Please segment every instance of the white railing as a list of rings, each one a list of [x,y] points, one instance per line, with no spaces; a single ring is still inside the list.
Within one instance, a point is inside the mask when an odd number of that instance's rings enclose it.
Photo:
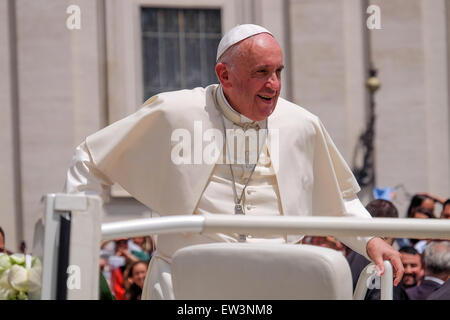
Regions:
[[[372,278],[375,274],[370,270],[375,270],[375,263],[370,263],[362,270],[358,279],[356,287],[354,292],[353,299],[356,300],[364,300],[367,291],[369,287],[370,282],[372,282]],[[380,300],[393,300],[393,271],[391,263],[388,261],[384,261],[385,270],[384,274],[380,278]]]
[[[164,217],[115,222],[102,224],[102,240],[109,240],[124,237],[133,237],[157,234],[186,232],[203,233],[222,233],[233,232],[243,234],[263,235],[268,234],[300,234],[322,236],[372,236],[404,238],[450,239],[450,220],[436,219],[411,219],[377,218],[371,219],[347,217],[295,217],[281,216],[261,217],[216,214],[208,217],[192,215]]]

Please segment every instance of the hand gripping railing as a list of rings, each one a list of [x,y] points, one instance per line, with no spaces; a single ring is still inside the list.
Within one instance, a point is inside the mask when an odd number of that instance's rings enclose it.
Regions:
[[[360,275],[354,292],[353,299],[356,300],[363,300],[365,296],[368,289],[380,289],[380,300],[392,300],[393,296],[393,285],[392,281],[393,277],[393,271],[391,263],[388,261],[384,261],[385,273],[379,278],[377,277],[376,272],[376,267],[374,263],[371,263],[364,268]]]
[[[263,236],[267,234],[299,234],[321,236],[373,236],[401,238],[450,239],[450,221],[435,219],[408,219],[376,218],[372,219],[349,217],[299,217],[277,216],[266,217],[256,216],[243,216],[216,214],[209,216],[190,215],[186,216],[175,216],[106,223],[102,225],[102,240],[110,240],[123,237],[135,237],[153,234],[160,234],[186,232],[203,233],[228,233],[251,234],[257,236]],[[389,261],[385,261],[385,271],[380,280],[381,300],[392,300],[392,288],[393,274],[392,267]],[[369,264],[361,274],[354,295],[354,299],[364,299],[369,279],[373,276],[373,272],[369,272],[369,268],[375,269],[373,264]]]

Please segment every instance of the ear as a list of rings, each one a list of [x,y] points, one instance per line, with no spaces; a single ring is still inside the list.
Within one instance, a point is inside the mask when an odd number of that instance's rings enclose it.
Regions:
[[[218,63],[215,68],[215,71],[218,78],[222,86],[222,87],[227,89],[232,87],[231,82],[229,78],[229,71],[227,66],[223,63]]]

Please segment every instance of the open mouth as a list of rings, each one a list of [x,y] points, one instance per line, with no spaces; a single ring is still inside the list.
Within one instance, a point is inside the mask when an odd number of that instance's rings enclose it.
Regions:
[[[259,95],[257,96],[264,100],[269,102],[275,97],[273,96]]]

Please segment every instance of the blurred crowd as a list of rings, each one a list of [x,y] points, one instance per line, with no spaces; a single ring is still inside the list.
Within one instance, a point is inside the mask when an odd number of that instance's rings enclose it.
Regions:
[[[147,237],[123,238],[101,243],[100,260],[100,267],[101,275],[108,286],[111,293],[116,300],[140,300],[145,278],[150,260],[155,249],[155,242],[152,236]]]
[[[384,238],[384,240],[400,252],[404,270],[404,274],[401,284],[393,289],[394,300],[434,300],[439,299],[450,300],[450,241],[444,241],[440,239],[430,239]],[[407,218],[416,219],[450,219],[450,199],[445,200],[427,193],[422,193],[412,196],[406,215]],[[301,243],[326,247],[339,251],[346,257],[352,271],[353,283],[354,290],[360,275],[370,262],[364,257],[355,252],[333,237],[319,237],[313,236],[304,238]],[[384,199],[375,199],[365,207],[374,218],[398,218],[399,214],[397,209],[391,201]],[[380,300],[380,289],[369,289],[366,294],[365,300]]]

